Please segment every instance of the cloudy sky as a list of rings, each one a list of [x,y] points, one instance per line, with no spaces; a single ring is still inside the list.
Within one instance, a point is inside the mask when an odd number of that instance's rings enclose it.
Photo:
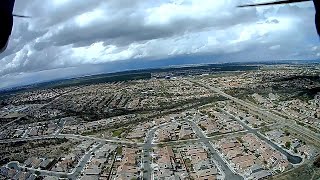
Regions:
[[[314,25],[314,10],[312,2],[300,3],[292,5],[273,6],[260,8],[236,8],[237,5],[255,2],[264,2],[262,0],[146,0],[16,0],[14,12],[18,14],[33,16],[31,19],[15,19],[13,32],[7,50],[0,55],[0,88],[53,79],[69,77],[105,71],[115,71],[139,67],[152,67],[155,60],[166,62],[165,65],[184,63],[183,57],[194,58],[193,63],[208,63],[236,61],[253,61],[283,59],[318,59],[320,52],[319,40]],[[143,65],[131,67],[131,64],[138,63]]]

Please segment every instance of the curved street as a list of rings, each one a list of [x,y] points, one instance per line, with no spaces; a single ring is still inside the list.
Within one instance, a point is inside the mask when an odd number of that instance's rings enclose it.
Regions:
[[[0,140],[0,144],[15,142],[28,141],[38,140],[47,139],[63,139],[61,138],[71,139],[90,140],[98,142],[112,143],[117,144],[131,145],[135,145],[140,146],[144,144],[145,143],[139,143],[131,141],[118,140],[108,139],[97,138],[88,136],[77,135],[71,134],[58,134],[56,135],[37,136],[33,137],[20,138],[8,139]]]
[[[112,143],[122,145],[133,145],[143,147],[142,157],[143,179],[153,179],[152,172],[153,172],[152,165],[152,159],[151,155],[152,149],[156,144],[152,143],[156,130],[169,124],[167,123],[151,128],[148,133],[144,143],[139,143],[131,141],[98,138],[94,137],[71,134],[61,134],[61,130],[62,130],[65,122],[61,122],[60,127],[53,135],[30,137],[25,137],[21,138],[0,140],[0,144],[5,143],[37,140],[46,139],[65,138],[70,139],[91,140],[99,143],[99,145],[94,147],[84,155],[72,173],[62,173],[29,168],[19,166],[19,164],[15,162],[11,162],[9,165],[15,168],[25,168],[34,173],[37,171],[43,175],[47,175],[61,177],[67,177],[74,180],[81,172],[87,162],[90,158],[92,152],[96,150],[106,143]],[[242,180],[244,178],[235,172],[219,154],[210,141],[210,138],[208,138],[194,121],[190,120],[182,120],[190,123],[193,129],[199,138],[190,140],[183,140],[187,142],[200,141],[208,148],[209,152],[216,161],[221,169],[224,173],[226,179]],[[302,162],[302,158],[291,154],[261,134],[257,130],[250,127],[238,118],[223,110],[225,114],[227,114],[236,120],[245,128],[247,133],[255,134],[257,137],[266,142],[275,149],[285,155],[290,163],[294,164],[298,164]],[[227,94],[218,89],[205,85],[201,85],[237,103],[274,120],[278,119],[279,117],[267,111],[263,111],[257,107]],[[305,131],[303,134],[312,139],[318,140],[318,137],[308,131],[301,130],[293,123],[290,124],[281,117],[280,122],[298,131]]]
[[[287,157],[288,161],[293,164],[298,164],[302,162],[302,158],[300,156],[296,156],[291,154],[286,151],[281,147],[280,147],[270,140],[264,136],[259,133],[258,130],[254,129],[253,129],[250,127],[245,123],[238,118],[228,112],[225,111],[221,109],[224,113],[232,117],[244,127],[248,132],[249,133],[255,134],[258,138],[266,142],[275,149]]]
[[[236,103],[260,114],[271,119],[276,120],[274,121],[279,122],[284,125],[285,125],[298,132],[302,135],[311,139],[317,143],[318,144],[320,144],[320,135],[316,133],[305,127],[298,125],[294,120],[286,119],[275,114],[267,110],[263,110],[259,107],[255,105],[249,103],[237,98],[225,93],[219,89],[211,86],[196,82],[190,80],[190,82],[206,88],[230,100],[231,100]]]
[[[97,149],[101,148],[104,144],[101,143],[93,147],[88,151],[85,153],[71,173],[59,172],[43,170],[25,167],[26,166],[20,166],[19,162],[14,161],[7,164],[7,167],[12,168],[17,170],[21,170],[26,169],[30,172],[35,174],[39,174],[38,173],[43,176],[55,176],[61,178],[66,178],[74,180],[79,176],[81,172],[84,168],[86,164],[89,160],[91,156],[91,154],[97,150]]]

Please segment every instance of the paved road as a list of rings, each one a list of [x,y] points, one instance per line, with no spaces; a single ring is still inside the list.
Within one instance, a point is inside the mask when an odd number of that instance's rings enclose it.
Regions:
[[[55,97],[54,98],[54,99],[47,103],[41,105],[37,108],[39,109],[43,108],[53,102],[57,100],[62,96],[67,94],[73,91],[75,91],[81,88],[75,88],[77,89],[67,91],[67,92],[60,94]],[[4,124],[1,128],[3,129],[7,127],[9,125],[15,122],[20,120],[22,118],[20,117],[12,121],[7,123],[8,124]]]
[[[72,172],[68,174],[68,178],[74,180],[72,179],[76,179],[79,176],[81,172],[84,168],[86,164],[89,160],[92,154],[93,153],[97,150],[101,148],[104,144],[105,143],[100,143],[97,145],[93,146],[90,150],[85,153],[85,154],[81,159],[76,167]]]
[[[38,136],[36,137],[19,138],[9,139],[0,140],[0,144],[9,143],[15,142],[28,141],[38,140],[47,139],[56,139],[56,137],[54,136]]]
[[[89,160],[93,152],[95,152],[95,151],[103,146],[103,143],[101,143],[93,147],[88,151],[85,153],[71,173],[59,172],[43,170],[25,167],[20,165],[19,162],[14,161],[7,164],[7,167],[16,169],[17,170],[22,170],[26,169],[30,172],[34,174],[38,174],[36,173],[39,172],[41,176],[54,176],[62,178],[67,178],[72,180],[76,180],[84,168],[86,164]]]
[[[25,131],[23,135],[22,134],[22,138],[26,138],[29,134],[31,130],[31,128],[29,126]]]
[[[307,138],[311,139],[316,142],[314,143],[320,144],[320,134],[318,134],[305,127],[299,125],[293,120],[286,119],[280,116],[274,114],[266,110],[262,109],[261,109],[255,105],[253,105],[240,99],[234,97],[225,93],[219,89],[208,85],[202,84],[200,84],[200,85],[220,95],[233,101],[234,102],[239,104],[266,117],[267,117],[281,123],[281,124],[285,125],[298,132]],[[198,82],[196,82],[190,81],[190,82],[199,84]]]
[[[139,143],[131,141],[117,140],[111,140],[99,138],[94,137],[86,136],[71,134],[60,134],[55,137],[64,138],[71,138],[85,140],[91,140],[99,142],[113,143],[118,144],[135,145],[137,146],[145,144],[143,143]]]
[[[293,155],[289,153],[282,148],[277,145],[270,140],[268,139],[264,136],[259,133],[257,129],[253,129],[247,125],[247,124],[242,121],[237,117],[236,117],[228,112],[225,111],[221,109],[225,114],[227,114],[235,119],[246,129],[247,129],[248,133],[250,133],[254,134],[260,139],[266,142],[275,149],[277,150],[287,157],[288,161],[293,164],[298,164],[302,162],[302,158],[298,156]]]
[[[22,170],[27,169],[30,173],[37,174],[38,171],[41,174],[39,175],[46,176],[50,176],[63,177],[67,177],[67,173],[62,172],[58,172],[43,170],[41,170],[30,168],[25,167],[20,165],[19,162],[13,161],[15,162],[11,162],[7,164],[7,167],[12,168],[18,170]]]
[[[194,138],[196,139],[179,140],[165,142],[151,143],[154,145],[168,145],[177,144],[189,142],[197,142],[201,139],[197,138]],[[217,137],[232,135],[244,133],[245,133],[249,132],[247,130],[243,130],[241,131],[231,132],[219,134],[207,137],[207,136],[205,137],[209,140],[211,140]]]
[[[143,155],[142,153],[143,159],[142,157],[143,168],[145,172],[143,174],[143,179],[148,180],[152,179],[151,178],[151,175],[153,170],[151,166],[152,162],[152,158],[150,152],[151,152],[154,145],[152,142],[153,139],[155,135],[155,133],[158,129],[168,125],[168,123],[166,123],[159,126],[154,127],[151,129],[149,131],[145,140],[145,142],[143,146]]]
[[[0,144],[15,142],[28,141],[38,140],[47,139],[55,139],[59,138],[74,139],[86,140],[90,140],[98,142],[113,143],[117,144],[121,144],[134,145],[141,146],[145,143],[138,143],[130,141],[116,140],[111,140],[99,138],[92,137],[79,135],[69,134],[59,134],[57,135],[38,136],[32,137],[20,138],[8,139],[0,140]]]
[[[49,102],[44,104],[41,104],[43,105],[39,107],[39,109],[44,108],[46,106],[47,106],[55,101],[56,101],[61,97],[68,94],[68,93],[73,92],[74,92],[80,89],[82,87],[78,87],[72,90],[67,91],[56,96]]]
[[[148,180],[152,179],[151,178],[152,168],[151,166],[152,162],[152,158],[150,152],[152,151],[153,143],[152,145],[152,140],[154,136],[155,132],[158,129],[151,129],[147,136],[145,144],[143,146],[142,160],[144,172],[143,173],[143,179]]]
[[[60,120],[60,122],[56,125],[58,125],[57,129],[54,134],[55,135],[56,135],[60,134],[63,129],[66,122],[65,118],[64,120]]]
[[[11,124],[15,122],[20,120],[22,118],[20,117],[18,118],[3,125],[2,125],[1,129],[4,129]]]
[[[186,121],[190,123],[197,136],[200,137],[200,141],[208,148],[211,154],[216,161],[218,161],[218,163],[222,171],[224,172],[226,180],[243,180],[243,177],[233,172],[232,171],[220,156],[208,139],[198,126],[194,121],[186,120]]]

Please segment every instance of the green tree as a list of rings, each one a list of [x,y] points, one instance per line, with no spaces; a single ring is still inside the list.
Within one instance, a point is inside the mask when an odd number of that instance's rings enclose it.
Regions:
[[[317,166],[315,167],[320,168],[320,156],[318,156],[314,162],[314,164],[313,162],[314,166]]]
[[[288,149],[290,149],[291,145],[291,141],[290,143],[289,141],[285,143],[285,147]]]
[[[265,164],[269,163],[265,160],[263,160],[263,163]]]
[[[289,136],[290,134],[291,133],[287,130],[284,131],[286,136]]]

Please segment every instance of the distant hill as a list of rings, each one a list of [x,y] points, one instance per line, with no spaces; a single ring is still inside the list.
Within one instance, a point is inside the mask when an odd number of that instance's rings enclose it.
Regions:
[[[188,65],[165,67],[163,68],[145,69],[125,71],[112,73],[100,74],[94,75],[90,75],[79,77],[67,79],[61,79],[45,82],[23,86],[11,88],[0,90],[0,95],[5,95],[23,91],[46,88],[53,88],[73,86],[84,85],[115,82],[142,79],[150,79],[153,73],[159,73],[174,72],[179,75],[183,75],[187,73],[184,72],[193,72],[195,74],[205,72],[220,72],[237,71],[256,70],[262,65],[287,64],[307,64],[318,63],[318,61],[289,61],[280,61],[254,62],[245,63],[243,62],[219,64]],[[178,72],[182,72],[184,73],[176,73]]]
[[[124,72],[120,72],[118,73],[104,74],[98,75],[86,76],[68,79],[63,79],[46,82],[29,85],[12,88],[1,90],[0,91],[0,95],[10,94],[19,92],[37,89],[52,88],[59,88],[73,86],[86,85],[102,83],[125,81],[143,79],[150,79],[151,77],[151,73],[144,73]]]

